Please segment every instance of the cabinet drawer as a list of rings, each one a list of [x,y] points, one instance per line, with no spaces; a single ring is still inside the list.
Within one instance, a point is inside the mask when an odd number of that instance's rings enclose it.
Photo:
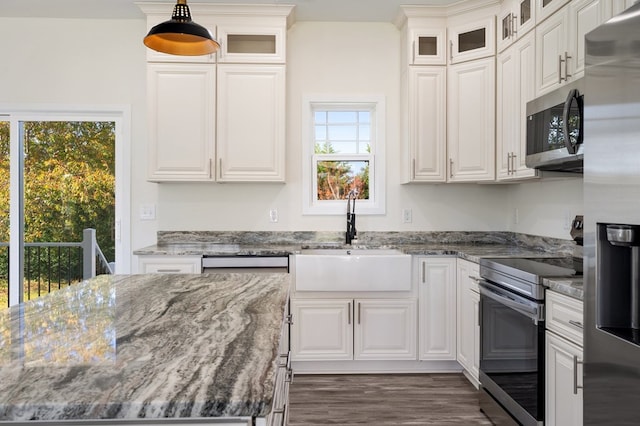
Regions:
[[[202,269],[200,256],[139,256],[139,273],[156,273],[179,274],[200,274]]]
[[[555,332],[559,335],[583,347],[583,305],[582,301],[551,291],[546,291],[546,328]]]

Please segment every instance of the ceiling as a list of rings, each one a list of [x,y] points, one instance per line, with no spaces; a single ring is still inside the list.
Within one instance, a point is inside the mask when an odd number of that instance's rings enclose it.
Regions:
[[[300,21],[331,21],[392,22],[398,14],[399,6],[408,4],[415,5],[445,5],[455,3],[462,0],[189,0],[189,4],[202,3],[243,4],[295,4],[295,20]],[[144,15],[135,3],[139,0],[0,0],[0,17],[38,17],[71,18],[124,19],[142,19]],[[153,3],[166,3],[169,15],[176,0],[154,0]],[[198,22],[195,15],[193,20]]]

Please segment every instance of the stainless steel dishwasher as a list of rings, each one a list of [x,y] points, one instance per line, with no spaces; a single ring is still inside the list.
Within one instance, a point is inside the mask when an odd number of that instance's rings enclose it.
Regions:
[[[283,272],[288,273],[289,269],[289,256],[204,256],[202,259],[202,273],[229,272],[243,272],[260,273],[267,272],[271,273],[276,272]]]

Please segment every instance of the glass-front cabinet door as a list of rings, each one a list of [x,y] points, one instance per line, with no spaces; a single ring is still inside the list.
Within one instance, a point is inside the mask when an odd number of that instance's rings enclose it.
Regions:
[[[498,19],[498,31],[497,44],[498,52],[502,51],[508,47],[517,40],[525,35],[535,27],[535,13],[534,0],[510,0],[503,3]]]
[[[446,65],[446,53],[445,42],[446,44],[445,27],[442,28],[417,29],[411,30],[411,49],[412,55],[409,61],[411,65]]]
[[[449,62],[453,64],[466,61],[490,56],[495,54],[495,15],[491,15],[465,24],[449,26]]]

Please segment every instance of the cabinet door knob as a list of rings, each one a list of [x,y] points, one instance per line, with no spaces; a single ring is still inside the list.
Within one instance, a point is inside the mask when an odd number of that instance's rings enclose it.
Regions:
[[[449,170],[450,168],[450,178],[453,178],[453,159],[450,159],[450,163],[449,166],[450,164]]]

